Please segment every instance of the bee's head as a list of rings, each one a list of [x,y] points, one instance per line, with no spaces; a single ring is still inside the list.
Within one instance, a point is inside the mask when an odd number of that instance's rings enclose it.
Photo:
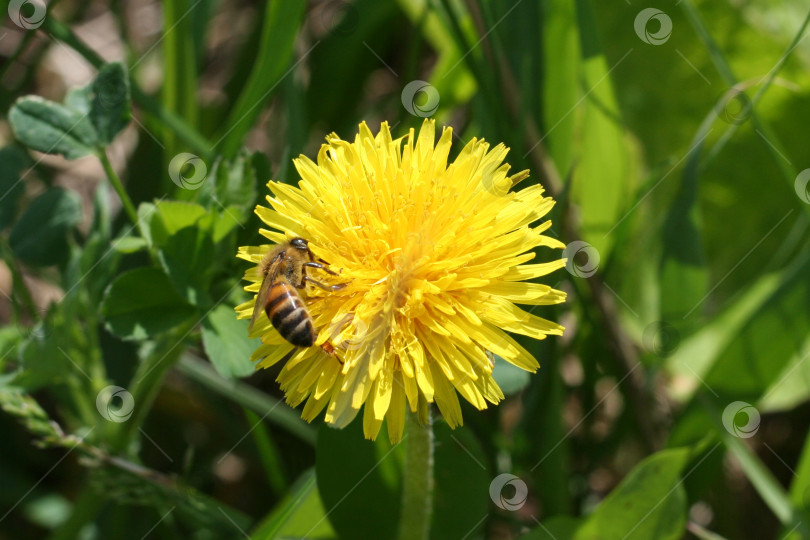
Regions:
[[[307,252],[309,251],[308,244],[307,240],[302,238],[298,237],[290,240],[290,245],[294,248],[301,251]]]

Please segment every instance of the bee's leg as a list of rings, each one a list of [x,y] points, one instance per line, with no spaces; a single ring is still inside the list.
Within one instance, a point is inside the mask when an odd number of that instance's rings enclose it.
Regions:
[[[322,264],[317,262],[307,262],[302,265],[305,266],[322,269],[323,270],[328,273],[332,275],[337,275],[339,274],[335,272],[328,268]]]
[[[325,290],[331,291],[335,291],[341,289],[347,285],[346,283],[328,286],[321,283],[313,279],[308,276],[304,275],[302,282],[308,282],[321,288]],[[304,283],[303,283],[301,288],[303,288]]]

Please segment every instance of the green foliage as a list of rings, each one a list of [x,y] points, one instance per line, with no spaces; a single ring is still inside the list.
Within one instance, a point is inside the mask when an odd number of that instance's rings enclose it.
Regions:
[[[232,307],[220,305],[215,308],[209,313],[202,326],[202,341],[206,352],[212,364],[222,377],[245,377],[251,374],[255,368],[250,359],[252,352],[261,344],[259,340],[248,338],[248,321],[238,320],[234,317]]]
[[[0,149],[0,162],[3,166],[0,170],[0,191],[3,195],[0,201],[0,230],[6,227],[14,220],[17,210],[17,205],[25,190],[25,186],[21,178],[24,169],[30,165],[30,161],[26,153],[16,146],[9,146]]]
[[[93,82],[85,88],[75,89],[67,96],[63,105],[35,96],[27,96],[18,100],[9,112],[9,120],[18,140],[32,149],[51,154],[60,154],[69,159],[75,159],[89,154],[111,143],[114,138],[130,122],[130,101],[128,73],[121,63],[112,63],[102,67]]]
[[[389,120],[397,137],[420,123],[425,94],[403,95],[410,81],[427,81],[440,99],[432,116],[455,127],[454,153],[473,137],[509,145],[512,171],[527,169],[557,200],[550,233],[565,242],[585,240],[600,258],[592,277],[560,272],[549,277],[570,296],[562,309],[537,308],[537,313],[566,323],[566,336],[538,343],[523,342],[543,367],[533,376],[494,356],[494,376],[507,398],[495,410],[477,411],[464,403],[465,426],[453,431],[436,419],[430,538],[667,538],[808,537],[810,450],[806,410],[810,395],[810,258],[810,205],[799,172],[805,170],[810,86],[807,6],[798,0],[735,4],[685,0],[640,23],[643,7],[586,0],[529,2],[432,0],[308,2],[276,0],[257,6],[230,2],[167,0],[161,4],[162,28],[112,2],[103,29],[80,3],[69,0],[36,21],[9,3],[9,25],[0,99],[8,136],[0,151],[0,425],[7,436],[0,462],[7,513],[0,517],[0,536],[68,538],[398,538],[407,488],[404,444],[363,439],[360,416],[343,431],[306,423],[286,404],[274,381],[282,364],[255,376],[251,354],[259,344],[232,310],[249,297],[241,288],[246,264],[234,258],[238,246],[264,243],[254,211],[268,180],[298,182],[290,160],[301,153],[313,157],[329,131],[350,138],[359,121]],[[73,64],[79,57],[98,72],[86,78]],[[131,414],[109,415],[131,401]],[[672,33],[650,41],[671,23]]]
[[[9,243],[14,255],[27,264],[39,266],[47,266],[57,264],[64,261],[68,254],[69,244],[68,234],[81,220],[82,214],[81,201],[77,193],[54,187],[33,200],[14,224],[9,236]]]
[[[27,96],[19,100],[9,112],[9,120],[19,141],[32,149],[47,153],[60,154],[69,159],[75,159],[92,153],[96,139],[96,135],[86,114],[74,109],[34,96]]]
[[[107,329],[115,335],[124,339],[140,340],[155,336],[179,324],[187,319],[194,313],[194,309],[175,291],[169,278],[159,270],[151,268],[142,268],[129,271],[117,277],[106,292],[100,311],[105,318]]]

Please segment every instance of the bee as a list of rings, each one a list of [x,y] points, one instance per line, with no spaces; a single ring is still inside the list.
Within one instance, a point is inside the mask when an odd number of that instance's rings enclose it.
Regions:
[[[316,337],[313,321],[297,289],[305,289],[307,282],[329,291],[341,289],[347,284],[325,285],[306,275],[306,267],[321,269],[332,275],[338,274],[322,264],[322,259],[317,259],[309,248],[307,240],[299,237],[278,245],[267,254],[258,267],[263,279],[256,301],[249,328],[251,329],[263,310],[274,327],[288,342],[299,347],[309,347],[314,344]]]

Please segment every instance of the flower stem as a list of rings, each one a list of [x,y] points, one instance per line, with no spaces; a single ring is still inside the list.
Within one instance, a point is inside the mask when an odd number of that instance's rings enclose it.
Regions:
[[[138,219],[137,212],[129,196],[126,192],[120,179],[111,164],[107,156],[105,149],[101,149],[96,153],[102,165],[109,180],[122,202],[123,207],[133,224],[138,224]]]
[[[428,540],[432,515],[434,480],[433,470],[434,464],[434,436],[429,414],[427,424],[421,425],[417,420],[416,414],[408,412],[406,422],[405,459],[401,513],[398,540]]]

